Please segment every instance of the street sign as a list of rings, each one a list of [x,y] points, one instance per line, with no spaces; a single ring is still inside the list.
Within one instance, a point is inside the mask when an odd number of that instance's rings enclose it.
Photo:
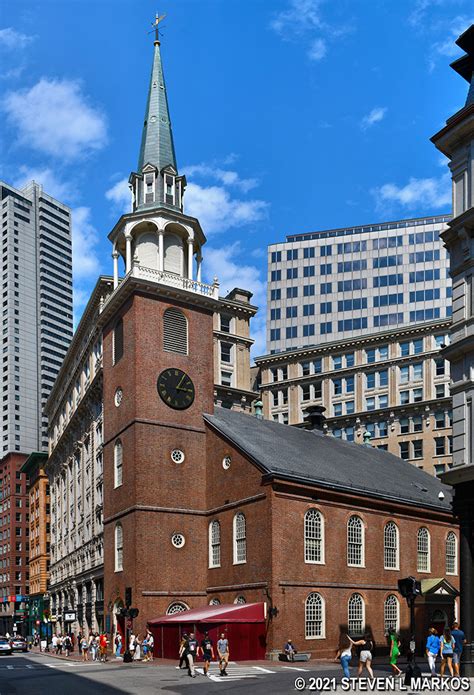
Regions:
[[[129,618],[126,622],[126,627],[129,629],[133,628],[132,627],[132,620],[130,619]]]
[[[64,621],[67,622],[72,622],[76,620],[76,614],[74,611],[64,612]]]

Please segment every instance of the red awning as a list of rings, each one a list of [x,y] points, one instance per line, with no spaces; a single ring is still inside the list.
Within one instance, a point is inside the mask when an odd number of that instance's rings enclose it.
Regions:
[[[266,607],[265,603],[251,603],[249,604],[232,604],[210,605],[200,608],[183,611],[169,615],[164,615],[148,621],[148,626],[156,626],[165,624],[194,623],[192,624],[207,623],[257,623],[264,622],[266,617]]]

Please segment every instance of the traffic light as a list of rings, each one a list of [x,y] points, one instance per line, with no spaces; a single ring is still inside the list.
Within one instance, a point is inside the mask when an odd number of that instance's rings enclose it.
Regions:
[[[422,593],[421,588],[421,582],[417,580],[412,576],[407,577],[398,581],[398,588],[399,592],[403,597],[408,598],[414,598]]]
[[[134,618],[138,617],[139,611],[139,609],[137,608],[130,608],[129,610],[129,614],[130,618],[134,619]]]
[[[132,587],[126,587],[125,590],[125,603],[126,607],[130,607],[132,603]]]

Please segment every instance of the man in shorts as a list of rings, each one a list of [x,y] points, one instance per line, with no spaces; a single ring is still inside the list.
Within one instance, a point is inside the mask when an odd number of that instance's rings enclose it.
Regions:
[[[455,641],[455,645],[453,653],[453,659],[454,675],[459,677],[460,673],[460,662],[464,646],[467,642],[464,632],[459,628],[459,622],[453,622],[451,634]]]
[[[217,649],[219,660],[219,667],[221,676],[228,676],[226,670],[229,658],[229,645],[228,641],[225,637],[225,633],[221,633],[220,638],[217,643]]]
[[[211,661],[214,657],[213,642],[209,637],[209,633],[206,631],[204,634],[204,638],[201,642],[200,649],[202,653],[204,664],[204,675],[207,676]]]

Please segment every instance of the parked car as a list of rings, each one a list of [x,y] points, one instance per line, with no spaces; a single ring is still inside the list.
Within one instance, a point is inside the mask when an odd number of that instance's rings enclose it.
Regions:
[[[24,637],[19,636],[18,636],[11,638],[10,643],[10,644],[12,652],[19,651],[23,652],[27,652],[28,650],[28,646],[27,642]]]
[[[12,648],[10,642],[10,641],[7,637],[1,636],[0,637],[0,654],[11,655],[12,653]]]

